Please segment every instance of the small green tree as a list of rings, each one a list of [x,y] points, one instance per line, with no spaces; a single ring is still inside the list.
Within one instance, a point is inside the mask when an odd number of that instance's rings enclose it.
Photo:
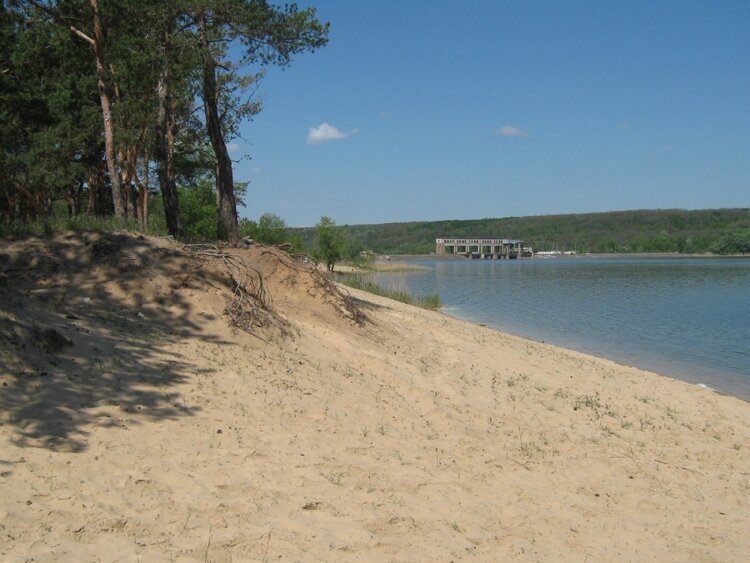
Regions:
[[[303,246],[301,237],[297,234],[292,234],[287,238],[287,242],[291,245],[289,252],[293,254],[302,252]]]
[[[287,238],[287,234],[285,221],[280,217],[272,213],[265,213],[259,218],[256,231],[255,237],[258,242],[269,245],[276,245],[284,243]]]
[[[204,178],[192,186],[179,189],[180,212],[185,236],[189,239],[203,241],[216,240],[217,236],[216,225],[216,196],[214,187],[210,178]]]
[[[343,238],[336,227],[335,223],[329,216],[323,216],[315,227],[314,247],[313,254],[314,258],[325,263],[328,270],[332,272],[336,262],[340,260],[344,243]]]
[[[256,239],[257,235],[258,226],[257,222],[250,220],[246,218],[239,219],[239,225],[240,237],[245,238]]]

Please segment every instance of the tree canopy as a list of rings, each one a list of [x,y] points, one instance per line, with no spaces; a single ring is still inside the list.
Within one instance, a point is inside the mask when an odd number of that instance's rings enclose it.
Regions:
[[[289,65],[296,54],[319,48],[327,43],[328,24],[318,21],[314,8],[299,9],[295,4],[278,6],[262,0],[0,0],[0,117],[6,129],[0,141],[0,222],[26,221],[51,214],[55,201],[64,201],[71,216],[84,213],[138,219],[144,228],[148,225],[149,195],[161,193],[166,225],[171,235],[185,235],[179,208],[179,191],[210,179],[216,187],[216,235],[234,244],[239,240],[233,164],[225,145],[240,134],[240,125],[261,111],[261,104],[253,95],[267,65]]]
[[[332,272],[336,263],[341,259],[344,244],[344,240],[334,221],[329,216],[323,216],[314,229],[315,234],[313,250],[313,256],[326,264],[327,270]]]

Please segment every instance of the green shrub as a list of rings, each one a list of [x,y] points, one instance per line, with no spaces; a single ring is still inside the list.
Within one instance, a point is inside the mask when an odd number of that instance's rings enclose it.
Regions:
[[[438,309],[441,307],[441,303],[440,298],[438,294],[431,294],[423,296],[419,300],[419,305],[425,308],[432,309]]]
[[[179,189],[179,197],[180,217],[186,239],[194,241],[209,241],[217,239],[217,216],[216,197],[213,182],[208,179],[203,179],[193,186]]]
[[[255,240],[261,244],[272,245],[278,245],[287,241],[287,228],[284,220],[280,217],[271,213],[264,213],[258,220],[255,236]]]
[[[750,231],[737,231],[725,235],[712,246],[712,251],[718,254],[724,255],[739,254],[746,255],[744,254],[750,253]]]

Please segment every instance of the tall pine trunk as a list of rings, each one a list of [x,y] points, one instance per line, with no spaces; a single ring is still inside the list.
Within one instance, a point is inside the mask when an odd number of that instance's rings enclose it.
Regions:
[[[98,175],[98,167],[92,167],[88,169],[87,182],[88,187],[87,210],[87,214],[92,216],[96,214],[97,208]]]
[[[106,88],[106,73],[103,61],[103,52],[104,38],[98,8],[98,0],[89,0],[89,4],[93,12],[94,36],[91,44],[95,55],[97,78],[97,86],[103,117],[105,144],[105,154],[111,185],[115,217],[122,217],[126,215],[125,199],[117,168],[115,151],[110,98]]]
[[[70,217],[78,217],[81,213],[81,204],[84,182],[82,178],[75,184],[71,184],[68,189],[68,209]]]
[[[149,218],[148,213],[149,191],[149,173],[148,169],[149,163],[149,156],[147,152],[143,156],[143,180],[140,179],[137,173],[137,162],[136,165],[136,170],[133,176],[138,190],[137,194],[136,207],[137,219],[144,233],[148,231],[148,222]]]
[[[216,64],[210,52],[206,24],[205,13],[200,13],[197,19],[199,44],[203,52],[203,69],[202,92],[207,130],[216,159],[217,211],[218,218],[217,227],[217,235],[219,239],[228,241],[230,245],[235,246],[239,244],[240,240],[234,188],[232,163],[228,153],[221,128],[221,121],[219,117],[216,78]]]
[[[171,31],[167,26],[164,30],[164,57],[157,87],[158,105],[158,112],[155,130],[155,152],[154,157],[157,164],[157,172],[162,195],[168,232],[175,237],[182,236],[183,232],[179,210],[179,205],[174,162],[174,120],[172,116],[170,89],[170,81],[171,77],[169,65],[170,49],[170,37]]]

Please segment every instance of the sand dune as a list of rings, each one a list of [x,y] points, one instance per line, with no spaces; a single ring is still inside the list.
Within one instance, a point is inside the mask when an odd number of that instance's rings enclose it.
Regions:
[[[233,327],[226,313],[233,287],[224,262],[165,241],[133,235],[68,234],[5,243],[0,248],[0,549],[3,561],[318,561],[322,560],[389,561],[742,561],[750,555],[750,405],[740,400],[605,360],[515,337],[354,290],[333,290],[314,271],[275,250],[260,247],[236,251],[250,272],[260,272],[270,312],[248,308],[251,334]]]

